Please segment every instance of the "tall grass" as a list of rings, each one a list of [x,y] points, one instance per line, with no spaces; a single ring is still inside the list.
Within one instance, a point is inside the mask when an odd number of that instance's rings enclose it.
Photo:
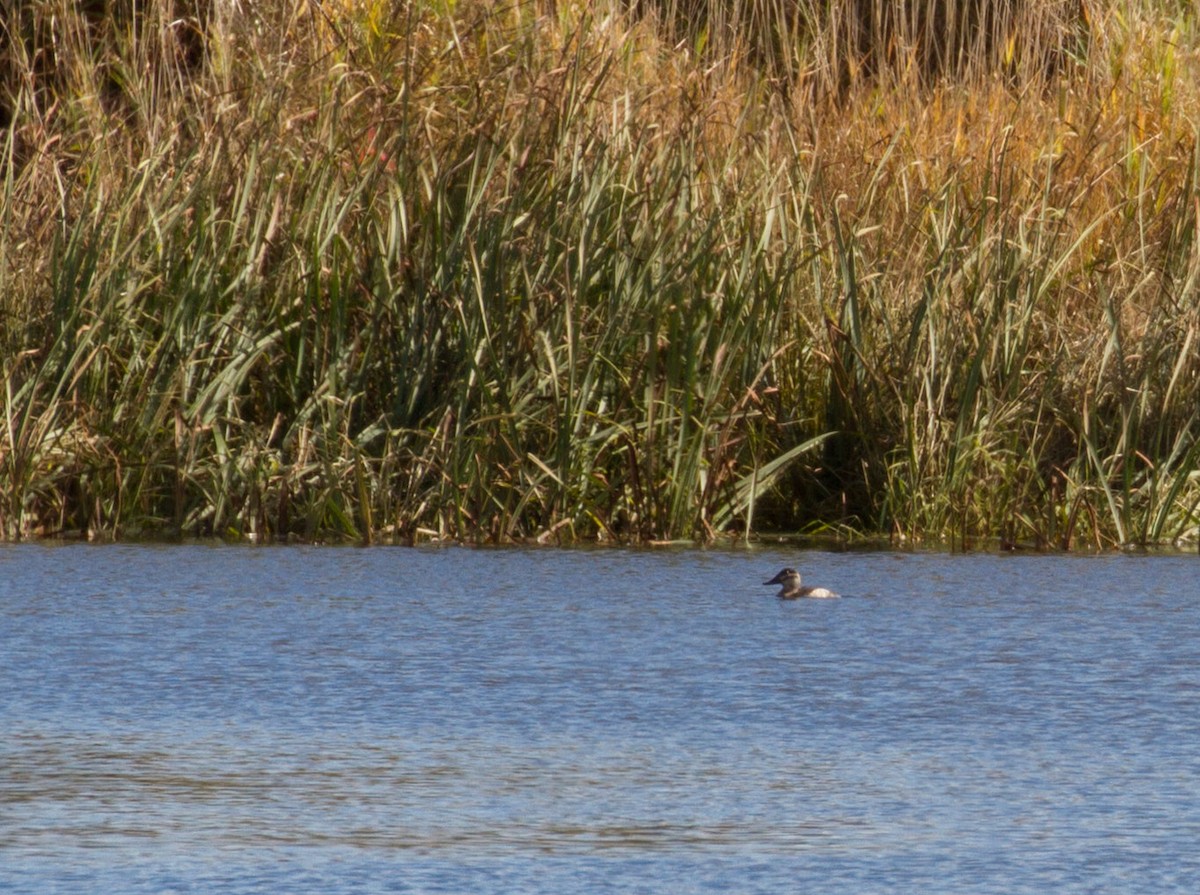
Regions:
[[[7,33],[0,292],[4,424],[0,439],[0,523],[7,538],[56,533],[557,541],[701,539],[768,529],[1057,546],[1163,543],[1197,538],[1197,160],[1194,21],[1171,8],[1124,6],[1103,17],[1092,7],[969,5],[987,26],[931,30],[955,5],[808,5],[391,3],[178,4],[97,20],[64,3],[18,4]]]

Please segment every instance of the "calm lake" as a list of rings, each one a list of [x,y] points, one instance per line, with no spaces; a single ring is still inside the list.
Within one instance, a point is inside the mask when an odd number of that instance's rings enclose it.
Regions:
[[[17,893],[317,892],[574,893],[622,892],[1033,893],[1200,892],[1200,558],[1193,556],[1013,556],[754,550],[577,550],[18,545],[0,551],[0,891]],[[763,582],[787,564],[847,597],[831,601],[779,601]]]

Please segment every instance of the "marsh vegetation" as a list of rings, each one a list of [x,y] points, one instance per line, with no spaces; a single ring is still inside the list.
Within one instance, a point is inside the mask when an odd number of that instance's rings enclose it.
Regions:
[[[7,538],[52,534],[573,541],[699,539],[768,530],[970,544],[999,541],[1066,548],[1194,541],[1199,501],[1200,47],[1193,8],[1160,0],[1027,3],[1011,0],[655,2],[294,0],[134,3],[6,2],[0,47],[0,529]]]

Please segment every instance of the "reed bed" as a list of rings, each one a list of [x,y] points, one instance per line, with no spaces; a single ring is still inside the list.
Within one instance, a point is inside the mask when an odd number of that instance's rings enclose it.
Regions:
[[[1200,524],[1199,251],[1200,46],[1192,13],[1173,4],[835,3],[748,0],[744,3],[288,2],[85,6],[49,0],[15,4],[3,32],[0,155],[0,530],[6,538],[52,535],[571,542],[700,540],[775,531],[902,541],[1102,548],[1196,541]]]

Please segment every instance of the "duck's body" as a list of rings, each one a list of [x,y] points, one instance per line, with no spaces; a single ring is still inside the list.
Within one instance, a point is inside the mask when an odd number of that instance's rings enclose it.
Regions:
[[[780,585],[781,589],[777,596],[781,599],[813,598],[818,599],[838,598],[838,594],[822,587],[802,586],[801,575],[793,568],[784,568],[773,578],[765,582],[764,585]]]

